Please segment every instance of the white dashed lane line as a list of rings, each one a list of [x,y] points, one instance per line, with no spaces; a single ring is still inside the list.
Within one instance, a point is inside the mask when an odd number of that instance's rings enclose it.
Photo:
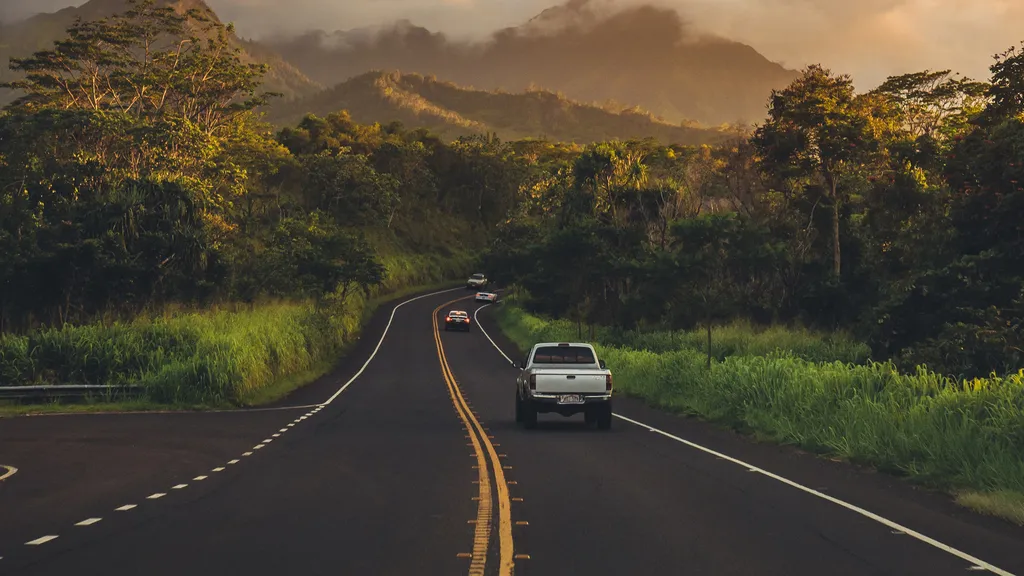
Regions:
[[[18,472],[18,469],[12,466],[4,465],[0,465],[0,481],[6,480]]]
[[[343,392],[359,377],[376,355],[388,332],[394,319],[396,310],[407,303],[437,294],[454,291],[459,289],[450,289],[423,295],[408,300],[400,304],[393,309],[389,321],[374,350],[358,372],[326,401],[318,405],[275,408],[268,408],[263,410],[278,410],[308,408],[312,408],[309,412],[291,422],[270,437],[255,446],[251,450],[259,450],[299,423],[317,414],[333,401]],[[57,539],[59,535],[47,535],[25,543],[25,545],[37,546]],[[18,470],[12,466],[0,465],[0,481],[4,480],[15,474]],[[77,522],[75,526],[89,526],[99,522],[103,519],[99,517],[93,517]],[[137,508],[138,504],[125,504],[113,510],[123,512]],[[163,498],[168,493],[155,493],[146,497],[147,501]],[[171,490],[180,490],[186,488],[188,484],[182,483],[172,486]],[[201,481],[207,479],[206,475],[195,476],[194,481]],[[225,470],[224,466],[212,468],[212,472],[221,472]],[[229,460],[228,465],[240,463],[239,459]],[[241,456],[252,456],[254,451],[246,451]]]

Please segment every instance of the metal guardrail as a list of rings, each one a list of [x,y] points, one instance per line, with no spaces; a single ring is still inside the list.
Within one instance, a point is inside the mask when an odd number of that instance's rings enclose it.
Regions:
[[[43,385],[41,386],[0,386],[0,400],[32,401],[37,400],[80,400],[90,397],[108,399],[128,399],[140,396],[144,387],[140,386],[73,385]]]

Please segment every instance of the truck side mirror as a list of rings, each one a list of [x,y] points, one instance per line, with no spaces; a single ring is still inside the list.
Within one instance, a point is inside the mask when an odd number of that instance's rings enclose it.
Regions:
[[[606,362],[602,359],[603,360],[599,360],[599,366],[602,370],[607,368]]]

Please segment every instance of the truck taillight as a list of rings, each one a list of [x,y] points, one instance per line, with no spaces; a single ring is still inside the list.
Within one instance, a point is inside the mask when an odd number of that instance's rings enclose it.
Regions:
[[[611,374],[607,374],[606,377],[606,391],[611,392],[612,390],[613,383],[612,376]]]
[[[535,390],[536,388],[536,376],[535,374],[530,376],[529,381],[529,385],[531,390]]]

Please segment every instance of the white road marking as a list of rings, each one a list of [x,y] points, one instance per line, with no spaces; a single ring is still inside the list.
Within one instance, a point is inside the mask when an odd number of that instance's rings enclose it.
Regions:
[[[307,405],[255,408],[241,409],[188,411],[178,410],[160,410],[126,411],[71,412],[67,413],[57,412],[28,414],[24,417],[61,417],[78,416],[82,417],[95,416],[136,415],[185,415],[231,413],[264,412],[309,409],[319,404]]]
[[[103,518],[93,517],[94,518],[89,518],[79,522],[74,525],[76,526],[89,526],[96,523],[100,522]]]
[[[272,437],[277,438],[281,436],[281,434],[280,433],[276,433],[272,435]]]
[[[254,453],[251,451],[247,451],[242,454],[243,457],[251,456]]]
[[[187,487],[189,485],[182,483],[184,484],[179,484],[172,487],[172,489],[177,490],[179,490]]]
[[[149,496],[145,497],[148,499],[153,500],[161,498],[167,495],[165,494],[167,493],[154,493]]]
[[[1013,574],[959,550],[879,515],[814,489],[805,486],[737,459],[616,413],[615,417],[708,454],[744,467],[753,472],[758,472],[767,477],[819,498],[823,499],[882,524],[893,530],[897,530],[935,548],[973,564],[970,570],[987,570],[1001,576],[1014,576]],[[480,330],[499,353],[515,367],[515,363],[502,350],[487,333],[477,319],[477,313],[490,304],[479,307],[474,313],[474,318]]]
[[[254,445],[253,450],[257,450],[261,449],[266,445],[262,444],[259,444],[255,446]]]
[[[127,511],[137,507],[137,505],[135,504],[128,504],[114,509],[117,511]]]
[[[262,443],[265,444],[272,442],[272,438],[268,438],[263,440]]]
[[[348,388],[365,370],[376,356],[387,335],[394,320],[397,310],[403,306],[414,301],[440,294],[462,290],[464,289],[460,287],[435,292],[418,296],[405,301],[399,304],[393,308],[388,322],[376,346],[366,361],[358,371],[328,399],[319,405],[326,406],[330,404]]]
[[[5,480],[18,472],[18,469],[12,466],[0,465],[0,471],[4,471],[0,476],[0,481]]]
[[[231,465],[239,463],[241,461],[238,459],[233,459],[227,462],[229,463],[227,464]]]
[[[56,535],[47,535],[25,543],[25,545],[29,545],[34,546],[44,544],[56,539],[60,536]]]
[[[197,481],[201,481],[206,479],[208,477],[204,475],[201,475],[196,477],[192,480]]]
[[[286,427],[286,428],[290,428],[295,426],[295,425],[294,421],[293,423],[289,423]]]
[[[211,470],[214,472],[220,472],[225,470],[225,468],[223,467],[217,467]]]
[[[287,431],[287,428],[283,428],[278,431],[279,433],[283,433]]]
[[[1010,573],[968,554],[900,524],[864,509],[803,485],[708,448],[618,414],[614,414],[615,417],[654,432],[695,449],[718,457],[757,472],[767,477],[852,511],[884,525],[893,530],[897,530],[931,546],[1001,576],[1015,576]]]

